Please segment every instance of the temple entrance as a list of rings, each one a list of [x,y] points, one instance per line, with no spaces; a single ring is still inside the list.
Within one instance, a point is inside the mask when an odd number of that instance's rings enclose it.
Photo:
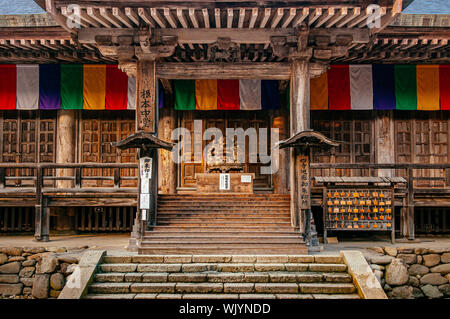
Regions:
[[[206,173],[210,171],[207,161],[202,157],[201,161],[194,161],[194,147],[201,147],[202,151],[211,140],[202,141],[202,136],[196,136],[194,140],[194,120],[202,120],[202,135],[205,130],[209,128],[217,128],[221,130],[223,134],[223,140],[218,142],[222,144],[225,159],[226,146],[225,135],[227,128],[241,128],[246,131],[249,128],[254,128],[259,137],[259,132],[261,128],[267,128],[267,140],[270,146],[270,137],[271,117],[267,111],[180,111],[178,125],[189,130],[192,137],[191,150],[191,154],[184,153],[183,161],[179,166],[179,178],[178,183],[179,189],[191,189],[196,187],[196,182],[195,173]],[[271,175],[261,174],[260,167],[267,165],[260,163],[258,158],[258,163],[251,163],[249,159],[250,152],[249,147],[249,139],[246,135],[245,146],[245,162],[241,166],[241,172],[246,173],[254,173],[255,176],[253,184],[254,190],[272,190],[272,180]],[[269,145],[266,154],[270,155]]]

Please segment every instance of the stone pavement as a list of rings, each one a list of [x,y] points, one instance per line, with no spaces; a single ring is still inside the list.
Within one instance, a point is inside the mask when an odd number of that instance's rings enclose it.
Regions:
[[[111,253],[125,253],[129,238],[129,234],[80,234],[76,235],[50,235],[51,241],[46,243],[33,241],[34,236],[26,236],[4,235],[0,236],[0,247],[16,246],[19,247],[56,247],[77,248],[86,246],[90,249],[101,249],[106,250]],[[426,247],[431,248],[446,247],[450,247],[450,236],[435,237],[420,237],[416,240],[411,242],[398,239],[396,244],[392,246],[391,242],[383,238],[379,239],[375,238],[369,240],[361,238],[355,239],[342,239],[336,244],[329,244],[325,245],[323,251],[310,254],[323,254],[327,255],[337,253],[342,250],[359,250],[365,253],[371,253],[370,247],[383,247],[387,246],[404,247]]]

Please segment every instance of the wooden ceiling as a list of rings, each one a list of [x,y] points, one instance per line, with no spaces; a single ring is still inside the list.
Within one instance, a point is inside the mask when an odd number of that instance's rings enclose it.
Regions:
[[[331,57],[331,63],[448,63],[450,57],[448,40],[450,36],[449,28],[435,26],[425,27],[413,26],[403,27],[401,21],[394,26],[388,26],[397,10],[398,0],[367,1],[363,0],[329,1],[292,1],[212,1],[208,0],[188,1],[143,1],[131,0],[125,1],[89,0],[70,1],[48,0],[35,1],[50,13],[36,19],[36,15],[29,21],[3,23],[0,16],[0,63],[116,63],[117,57],[102,55],[95,42],[79,41],[79,35],[89,32],[131,32],[151,29],[154,33],[163,36],[185,32],[184,39],[200,34],[201,30],[210,30],[216,34],[229,34],[236,31],[248,32],[257,30],[273,34],[279,32],[289,34],[300,26],[310,31],[309,44],[315,47],[317,40],[314,36],[338,31],[367,34],[367,41],[354,41],[344,55]],[[289,59],[276,53],[271,42],[260,42],[255,38],[250,37],[237,43],[240,62],[285,62]],[[211,44],[200,39],[178,40],[173,56],[163,58],[164,62],[210,62]],[[371,13],[367,6],[373,3],[381,4],[381,29],[367,29],[368,18]],[[71,14],[68,6],[74,2],[81,6],[80,19],[82,29],[68,29],[66,23]]]

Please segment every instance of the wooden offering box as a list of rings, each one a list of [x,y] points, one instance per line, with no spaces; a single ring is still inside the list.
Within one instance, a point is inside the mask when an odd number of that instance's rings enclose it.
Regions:
[[[221,176],[226,174],[214,173],[199,173],[195,175],[197,183],[197,193],[210,194],[224,193],[229,194],[253,194],[253,181],[255,176],[254,173],[228,173],[229,179],[229,189],[221,189]]]

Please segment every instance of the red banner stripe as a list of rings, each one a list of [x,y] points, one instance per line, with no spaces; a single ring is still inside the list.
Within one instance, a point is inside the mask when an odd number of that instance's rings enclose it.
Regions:
[[[217,86],[218,94],[218,110],[239,110],[239,101],[240,103],[239,94],[239,80],[218,80]]]
[[[450,110],[450,65],[440,65],[439,68],[439,80],[440,100],[441,110]]]
[[[0,110],[12,110],[16,109],[17,84],[17,72],[16,65],[0,65]]]
[[[106,72],[106,110],[127,110],[128,94],[128,79],[127,74],[119,69],[117,65],[107,65]]]
[[[349,65],[331,65],[330,69],[328,72],[328,78],[329,110],[350,110],[351,108],[350,88]]]

